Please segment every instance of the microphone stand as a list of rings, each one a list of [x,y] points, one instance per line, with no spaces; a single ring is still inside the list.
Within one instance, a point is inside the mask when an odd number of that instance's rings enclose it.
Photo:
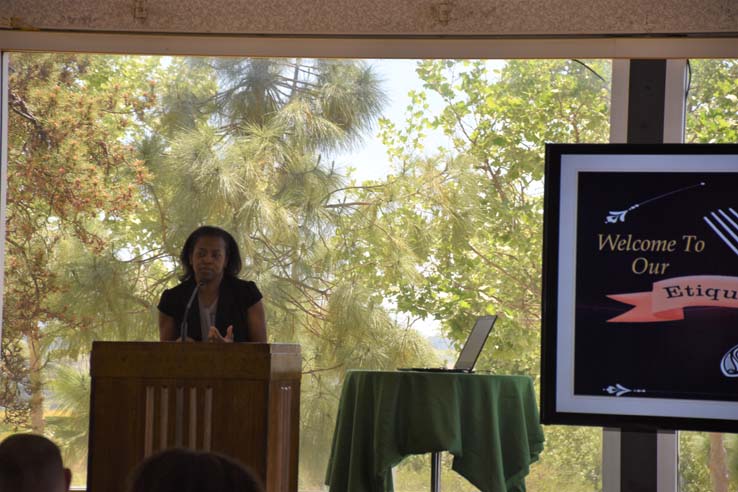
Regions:
[[[186,334],[188,330],[188,323],[187,318],[193,302],[199,290],[201,283],[197,283],[195,288],[192,293],[186,306],[186,307],[180,328],[180,341],[183,342],[186,340]]]

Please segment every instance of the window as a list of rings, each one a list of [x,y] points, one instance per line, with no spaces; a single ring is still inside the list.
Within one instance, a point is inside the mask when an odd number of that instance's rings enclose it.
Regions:
[[[705,143],[735,143],[738,139],[738,59],[711,59],[709,60],[692,60],[690,64],[690,80],[687,104],[686,127],[686,142]],[[679,485],[681,492],[706,491],[722,492],[738,486],[738,436],[731,434],[691,432],[679,432]]]
[[[270,341],[301,343],[304,360],[300,490],[321,490],[343,373],[349,368],[386,368],[449,361],[478,314],[501,314],[477,368],[497,372],[539,376],[540,262],[544,142],[604,142],[608,139],[610,63],[602,60],[422,61],[152,57],[13,53],[10,62],[10,122],[3,352],[5,432],[15,425],[51,434],[63,447],[79,486],[85,483],[87,413],[89,399],[86,355],[93,340],[156,340],[156,307],[161,290],[177,283],[177,258],[186,235],[203,222],[219,225],[235,234],[245,259],[242,276],[256,281],[266,298]],[[528,479],[529,490],[592,490],[600,487],[600,429],[548,427],[546,451]],[[409,458],[397,471],[397,490],[415,490],[429,479],[428,457]],[[454,490],[472,490],[456,474],[444,473],[444,486]]]

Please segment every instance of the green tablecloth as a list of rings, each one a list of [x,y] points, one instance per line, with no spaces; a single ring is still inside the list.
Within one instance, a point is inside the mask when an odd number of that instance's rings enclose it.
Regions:
[[[454,455],[453,468],[483,492],[516,492],[525,490],[524,478],[528,473],[530,463],[535,462],[543,448],[544,437],[539,418],[532,381],[529,377],[449,373],[350,371],[344,382],[326,479],[331,492],[393,492],[391,469],[407,455],[447,450]]]

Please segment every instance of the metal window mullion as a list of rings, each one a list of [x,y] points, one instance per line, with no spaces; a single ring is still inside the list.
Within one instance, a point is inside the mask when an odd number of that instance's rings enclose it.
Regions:
[[[6,51],[0,51],[0,344],[2,343],[3,325],[4,287],[6,230],[7,189],[8,163],[8,134],[9,120],[8,115],[9,75],[9,63],[10,53]]]
[[[686,59],[666,60],[663,96],[663,130],[659,141],[671,143],[684,143],[686,97]],[[611,98],[610,143],[624,143],[629,141],[628,135],[630,110],[629,105],[631,59],[613,60]],[[678,488],[677,474],[678,468],[678,444],[677,433],[672,431],[660,431],[655,434],[656,446],[656,470],[643,470],[643,473],[655,473],[656,492],[676,492]],[[623,431],[615,428],[604,428],[603,433],[602,470],[603,492],[629,492],[631,485],[624,483],[622,474],[623,468],[621,463],[623,440]]]

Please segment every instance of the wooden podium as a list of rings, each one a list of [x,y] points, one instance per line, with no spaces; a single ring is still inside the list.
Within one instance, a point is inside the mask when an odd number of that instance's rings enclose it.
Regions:
[[[297,488],[301,362],[300,345],[243,343],[225,344],[158,342],[94,342],[91,357],[91,398],[88,467],[88,492],[123,492],[129,474],[142,459],[160,450],[173,447],[216,451],[232,457],[249,466],[264,480],[267,492],[295,492]]]

